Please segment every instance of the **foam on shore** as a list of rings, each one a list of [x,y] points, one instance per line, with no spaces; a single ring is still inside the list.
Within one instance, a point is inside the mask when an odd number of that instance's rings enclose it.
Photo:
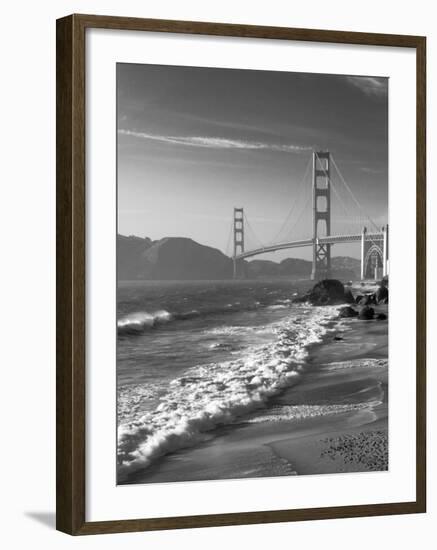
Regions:
[[[159,457],[176,450],[191,446],[208,437],[208,433],[217,426],[234,422],[236,418],[265,406],[269,398],[297,382],[302,373],[302,366],[308,354],[307,349],[309,345],[319,342],[330,329],[328,325],[337,314],[337,307],[308,308],[296,307],[288,318],[273,325],[275,336],[273,343],[250,348],[238,359],[221,363],[213,363],[194,367],[172,382],[167,392],[160,398],[159,405],[153,410],[135,419],[121,417],[118,432],[118,469],[119,481],[123,481],[129,473],[146,467]]]
[[[324,368],[331,371],[338,370],[358,368],[388,368],[388,359],[370,358],[358,358],[360,359],[355,359],[337,362],[333,362],[328,364]]]
[[[373,401],[358,403],[323,405],[298,405],[282,406],[277,413],[263,414],[248,420],[249,423],[280,422],[294,420],[298,420],[306,418],[314,418],[319,416],[323,416],[339,414],[373,408],[381,404],[383,401]]]

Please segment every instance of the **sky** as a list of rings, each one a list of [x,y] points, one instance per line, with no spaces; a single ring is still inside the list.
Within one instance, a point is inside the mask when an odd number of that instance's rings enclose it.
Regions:
[[[329,150],[341,175],[331,165],[332,232],[345,232],[363,225],[372,226],[366,215],[379,227],[388,221],[388,79],[369,76],[355,76],[135,64],[117,64],[118,233],[158,239],[171,236],[188,237],[229,254],[233,207],[243,207],[246,215],[246,248],[311,236],[311,156],[313,150]],[[262,257],[279,261],[285,257],[310,258],[311,249],[295,249]],[[336,245],[332,255],[359,256],[359,247],[355,245]]]

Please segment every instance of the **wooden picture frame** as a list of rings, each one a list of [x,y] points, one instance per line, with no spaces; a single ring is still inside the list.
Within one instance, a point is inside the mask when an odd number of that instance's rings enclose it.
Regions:
[[[426,58],[426,41],[425,37],[274,27],[145,19],[88,15],[71,15],[57,21],[57,201],[57,431],[57,530],[73,535],[126,532],[137,531],[280,522],[414,513],[425,512],[426,508],[426,262]],[[85,388],[85,262],[86,252],[85,201],[85,31],[91,28],[223,36],[406,48],[415,50],[417,71],[417,155],[416,159],[417,227],[417,357],[416,370],[417,381],[416,458],[416,499],[410,502],[255,512],[91,522],[86,521],[85,472],[85,439],[86,417]]]

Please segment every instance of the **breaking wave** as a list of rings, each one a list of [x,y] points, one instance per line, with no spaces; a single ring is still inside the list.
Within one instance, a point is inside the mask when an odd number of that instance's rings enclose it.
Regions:
[[[303,369],[309,345],[319,342],[330,329],[329,325],[338,312],[335,307],[324,307],[310,310],[297,310],[297,314],[275,324],[275,341],[271,343],[249,348],[242,357],[221,363],[212,363],[191,368],[182,376],[173,380],[168,389],[160,398],[156,408],[136,417],[121,418],[118,430],[118,465],[119,481],[123,481],[130,472],[147,467],[159,457],[176,450],[191,446],[208,437],[208,432],[221,425],[231,423],[245,414],[264,407],[270,398],[298,381]]]
[[[241,304],[238,300],[237,302],[229,303],[223,306],[217,306],[200,310],[194,309],[186,311],[170,312],[164,309],[152,312],[139,311],[122,316],[117,323],[117,330],[119,335],[135,335],[171,321],[184,321],[207,315],[234,313],[238,311],[249,311],[258,309],[261,305],[258,301],[246,304]],[[290,300],[280,300],[278,303],[268,306],[267,309],[286,309],[290,304]]]
[[[127,315],[118,320],[117,325],[118,334],[133,334],[141,332],[147,329],[152,328],[157,325],[167,323],[173,320],[174,318],[172,314],[165,310],[160,310],[153,313],[142,312],[138,312]]]

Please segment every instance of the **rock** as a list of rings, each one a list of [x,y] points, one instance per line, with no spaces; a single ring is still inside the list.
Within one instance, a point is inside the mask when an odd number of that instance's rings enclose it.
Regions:
[[[378,320],[385,320],[387,319],[387,315],[384,313],[378,313],[375,318]]]
[[[388,288],[381,283],[381,286],[379,287],[375,293],[375,301],[377,304],[382,303],[388,303]]]
[[[364,320],[369,320],[373,319],[374,315],[374,309],[366,305],[360,310],[358,317],[359,319]]]
[[[305,294],[305,295],[298,297],[293,298],[292,303],[306,303],[308,300],[308,294]]]
[[[304,303],[308,302],[312,305],[316,306],[335,305],[345,303],[356,303],[352,293],[349,289],[346,292],[343,283],[336,279],[325,279],[315,284],[313,288],[304,295],[293,299],[293,303]]]
[[[343,339],[343,337],[339,336],[335,335],[337,336],[334,336],[333,340],[336,341],[342,341]]]
[[[308,295],[308,301],[313,305],[330,305],[344,303],[345,299],[345,293],[344,286],[338,279],[324,279],[315,285]]]
[[[367,305],[375,303],[375,299],[373,294],[367,294],[363,296],[359,303],[360,305],[367,306]]]
[[[345,307],[340,308],[339,313],[339,317],[342,318],[349,318],[358,316],[358,311],[357,311],[353,308],[349,306],[345,306]]]
[[[358,294],[355,298],[355,303],[358,304],[359,304],[361,300],[362,300],[364,296],[360,294]]]

